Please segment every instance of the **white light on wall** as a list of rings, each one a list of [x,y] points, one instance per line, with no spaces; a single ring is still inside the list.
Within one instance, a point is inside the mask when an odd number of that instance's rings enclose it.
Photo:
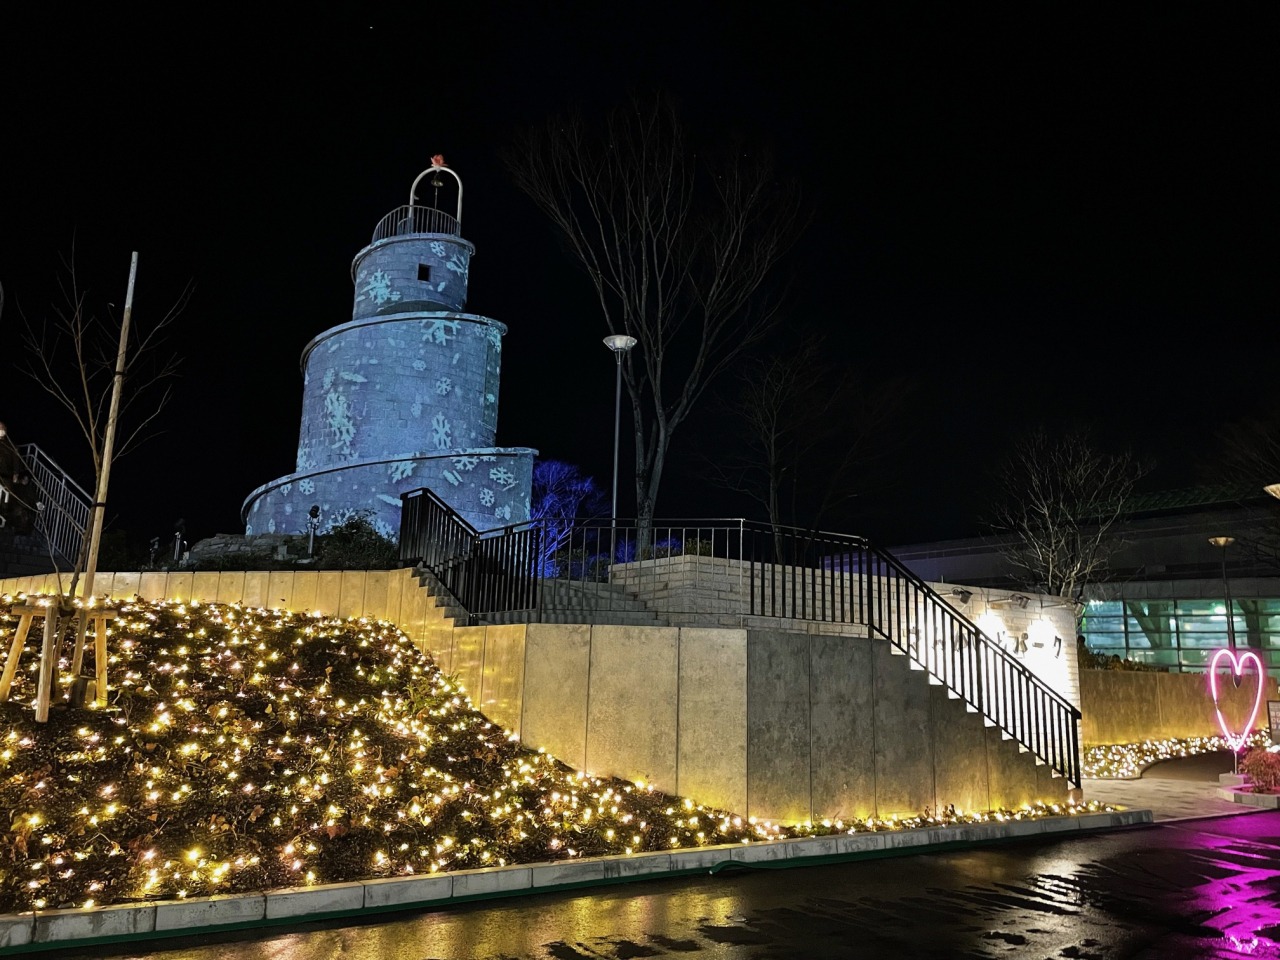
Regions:
[[[1046,620],[1035,620],[1028,628],[1030,642],[1033,647],[1042,648],[1051,648],[1053,644],[1053,639],[1056,633],[1052,624]]]

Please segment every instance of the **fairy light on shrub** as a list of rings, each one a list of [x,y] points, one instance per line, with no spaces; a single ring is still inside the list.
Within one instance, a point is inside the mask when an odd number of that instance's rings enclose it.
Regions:
[[[1082,766],[1084,777],[1096,779],[1130,779],[1138,777],[1145,768],[1164,760],[1198,755],[1233,749],[1223,736],[1156,739],[1135,743],[1094,746],[1085,749]],[[1264,728],[1253,732],[1244,739],[1244,746],[1267,747],[1271,743],[1268,731]]]
[[[110,709],[93,711],[54,710],[38,731],[30,709],[36,674],[17,677],[10,703],[0,704],[0,797],[13,822],[0,868],[0,911],[209,895],[511,864],[814,835],[1057,815],[1068,808],[1038,807],[984,813],[924,812],[918,817],[878,820],[832,820],[786,827],[668,796],[648,785],[572,771],[546,753],[523,748],[514,736],[491,722],[392,623],[175,601],[123,604],[111,630],[118,686]],[[0,630],[14,620],[0,604]]]

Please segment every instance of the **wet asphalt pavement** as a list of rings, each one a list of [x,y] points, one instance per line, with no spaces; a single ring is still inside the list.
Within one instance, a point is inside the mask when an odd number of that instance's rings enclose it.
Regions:
[[[203,938],[200,942],[152,941],[134,950],[101,948],[60,954],[67,958],[147,956],[169,960],[310,960],[320,958],[415,960],[589,960],[663,957],[696,960],[790,958],[1140,958],[1280,957],[1280,812],[1265,812],[957,851],[781,870],[761,870],[662,880],[371,918],[365,925],[334,921]]]

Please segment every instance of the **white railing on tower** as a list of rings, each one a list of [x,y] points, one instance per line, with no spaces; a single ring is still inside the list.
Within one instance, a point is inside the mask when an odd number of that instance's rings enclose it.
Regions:
[[[372,240],[373,244],[391,237],[419,234],[438,234],[452,236],[460,236],[460,227],[458,221],[452,216],[432,207],[403,205],[384,216],[375,229]]]

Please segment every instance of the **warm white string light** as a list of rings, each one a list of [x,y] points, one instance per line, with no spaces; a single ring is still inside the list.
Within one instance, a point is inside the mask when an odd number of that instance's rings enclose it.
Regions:
[[[37,673],[29,666],[0,710],[0,796],[14,824],[0,859],[0,912],[72,905],[85,906],[438,872],[465,868],[815,835],[1030,818],[1105,809],[1105,805],[1035,805],[1016,810],[968,812],[949,808],[902,817],[826,820],[783,826],[662,794],[652,786],[570,770],[550,755],[523,748],[515,737],[476,711],[467,695],[390,622],[177,601],[123,603],[111,629],[111,676],[120,678],[109,709],[56,711],[38,730],[30,709]],[[0,630],[12,623],[8,597],[0,599]]]

